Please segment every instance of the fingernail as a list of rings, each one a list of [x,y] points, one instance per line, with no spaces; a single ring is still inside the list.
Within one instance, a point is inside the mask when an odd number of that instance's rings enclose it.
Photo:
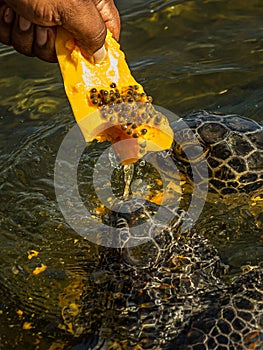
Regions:
[[[13,22],[14,17],[14,13],[12,9],[10,8],[6,8],[6,9],[4,13],[4,19],[5,23],[10,24]]]
[[[48,38],[48,30],[47,28],[39,27],[39,25],[36,29],[36,41],[38,46],[42,46],[46,45]]]
[[[106,57],[106,50],[104,44],[100,49],[95,52],[93,56],[94,57],[94,61],[95,63],[99,63],[103,61]]]
[[[54,27],[50,28],[47,28],[47,40],[54,40],[56,36],[56,28]]]
[[[25,31],[29,30],[31,26],[31,22],[24,18],[25,17],[20,16],[19,19],[19,26],[21,31]]]

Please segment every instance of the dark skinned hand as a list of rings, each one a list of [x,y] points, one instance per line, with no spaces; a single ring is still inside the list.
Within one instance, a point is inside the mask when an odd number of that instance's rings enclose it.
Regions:
[[[12,45],[16,51],[28,56],[36,56],[41,59],[50,62],[57,62],[55,47],[56,28],[60,26],[67,30],[76,40],[86,57],[94,56],[97,61],[102,59],[105,53],[103,44],[105,40],[107,27],[112,33],[116,40],[119,40],[120,28],[120,22],[119,15],[113,0],[4,0],[0,0],[0,42],[7,45]]]

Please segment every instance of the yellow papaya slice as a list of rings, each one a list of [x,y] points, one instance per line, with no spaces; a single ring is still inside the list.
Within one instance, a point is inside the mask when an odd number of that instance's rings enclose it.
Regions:
[[[142,86],[135,81],[126,62],[124,53],[120,49],[119,45],[108,31],[105,43],[106,57],[102,63],[95,63],[84,56],[74,40],[66,31],[59,29],[57,34],[56,45],[57,56],[64,82],[65,90],[73,111],[76,120],[87,142],[93,141],[95,139],[101,142],[110,141],[113,145],[114,151],[122,164],[128,164],[136,161],[149,151],[157,151],[167,149],[171,146],[173,139],[173,132],[166,117],[155,109],[152,103],[152,98],[145,93]]]

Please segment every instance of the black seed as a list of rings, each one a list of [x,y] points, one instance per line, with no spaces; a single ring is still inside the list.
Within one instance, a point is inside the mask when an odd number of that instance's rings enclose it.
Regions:
[[[97,89],[95,88],[93,88],[89,91],[92,93],[96,93],[97,91]]]
[[[126,135],[131,135],[132,134],[132,130],[130,129],[129,130],[128,129],[126,133],[128,134]]]
[[[127,120],[127,124],[128,126],[132,125],[132,122],[128,121]]]
[[[96,93],[92,93],[90,96],[91,99],[97,98],[97,94]]]
[[[92,102],[94,104],[98,104],[98,100],[97,99],[93,99]]]
[[[127,95],[132,95],[133,93],[133,91],[132,90],[128,90],[127,93]]]
[[[128,100],[129,103],[132,103],[134,100],[131,96]]]
[[[111,101],[114,102],[116,98],[115,96],[111,96]]]
[[[123,102],[121,100],[117,100],[116,103],[119,104]]]
[[[159,124],[161,122],[162,118],[162,117],[159,113],[155,118],[154,122],[156,123],[154,124]]]
[[[139,89],[139,86],[138,85],[134,85],[134,89],[137,90]]]
[[[115,121],[115,117],[113,116],[110,117],[110,122],[114,122]]]
[[[108,97],[106,97],[105,96],[104,101],[106,104],[110,103],[110,98]]]
[[[107,96],[108,95],[108,91],[106,90],[104,90],[103,93],[104,96]]]
[[[114,91],[112,90],[110,90],[110,95],[113,95],[114,93]]]
[[[145,135],[147,133],[147,129],[142,129],[141,132],[142,135]]]
[[[103,114],[102,112],[102,116],[105,120],[106,119],[108,118],[108,114],[104,112]]]
[[[103,106],[103,102],[101,101],[99,101],[98,106]]]
[[[149,118],[152,118],[154,115],[154,113],[152,112],[149,113]]]
[[[147,100],[148,102],[152,102],[152,100],[153,100],[151,96],[147,96]]]
[[[138,133],[134,133],[132,136],[135,138],[138,138],[139,136],[139,134]]]
[[[120,98],[120,93],[116,92],[115,94],[116,98]]]
[[[136,129],[137,127],[136,123],[135,125],[134,123],[131,127],[133,128],[131,129]]]
[[[111,83],[110,86],[112,88],[116,88],[116,84],[115,83]]]
[[[121,126],[122,130],[126,130],[128,128],[127,125],[123,125]]]

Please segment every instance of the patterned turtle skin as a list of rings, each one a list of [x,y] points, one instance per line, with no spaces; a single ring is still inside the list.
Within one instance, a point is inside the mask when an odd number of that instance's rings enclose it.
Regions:
[[[263,349],[263,266],[258,266],[240,275],[231,285],[223,280],[224,268],[218,252],[208,240],[191,225],[192,220],[183,209],[166,208],[174,214],[169,226],[159,221],[157,214],[159,207],[152,203],[138,200],[133,205],[127,203],[124,211],[109,212],[104,216],[105,223],[117,232],[117,239],[121,248],[100,248],[100,263],[89,277],[82,293],[79,313],[73,315],[68,311],[68,319],[64,318],[65,325],[69,324],[77,338],[76,343],[72,350],[89,349],[128,349],[228,350]],[[193,178],[192,166],[205,162],[209,165],[206,179],[200,168],[196,167],[200,186],[208,179],[209,190],[222,196],[239,193],[262,194],[263,182],[263,129],[260,124],[240,117],[199,112],[174,122],[175,140],[173,147],[169,152],[186,180],[192,184]],[[137,230],[135,235],[131,228],[146,221],[150,222],[150,229],[146,232]],[[127,244],[143,237],[148,238],[137,246]],[[67,316],[67,307],[63,311]]]
[[[183,210],[174,213],[173,223],[168,227],[157,220],[155,214],[159,208],[152,203],[138,200],[134,205],[137,209],[139,204],[141,213],[147,213],[151,218],[151,232],[148,236],[148,241],[141,245],[116,249],[110,248],[101,248],[101,261],[96,271],[91,274],[82,294],[82,311],[76,316],[67,320],[68,324],[73,325],[75,335],[86,334],[87,339],[87,350],[91,346],[89,342],[94,341],[92,335],[96,334],[97,338],[96,349],[161,349],[169,340],[171,341],[187,323],[193,313],[202,312],[202,300],[208,290],[218,292],[222,287],[222,283],[218,277],[221,272],[220,260],[216,250],[205,238],[185,226],[185,231],[181,230],[182,222],[190,225],[191,220]],[[115,217],[110,215],[107,224],[113,226],[122,238],[133,240],[138,237],[129,234],[129,228],[134,225],[142,223],[140,213],[133,215],[135,209],[129,204],[126,209],[128,213],[124,215],[120,213]]]
[[[175,135],[174,137],[175,141],[172,148],[172,156],[183,174],[188,177],[188,182],[192,181],[192,167],[204,157],[206,161],[208,172],[209,191],[223,195],[231,194],[243,192],[246,193],[251,193],[263,187],[263,126],[256,122],[236,115],[225,115],[210,113],[204,111],[191,114],[180,120],[173,122],[172,125]],[[202,181],[202,174],[200,173],[200,181]]]
[[[233,349],[241,350],[250,349],[261,350],[263,345],[263,270],[258,268],[246,273],[236,280],[234,284],[223,293],[217,294],[210,296],[210,303],[208,309],[194,316],[189,324],[180,334],[178,338],[164,349],[171,350],[175,349],[190,350],[197,349],[204,350],[215,349],[226,350]]]
[[[190,220],[182,209],[174,214],[174,222],[167,228],[153,217],[151,239],[145,244],[135,247],[124,247],[119,249],[101,248],[101,261],[96,270],[89,276],[87,284],[82,292],[81,312],[66,321],[73,326],[75,335],[80,337],[82,343],[73,347],[72,350],[85,349],[171,349],[203,349],[228,350],[263,349],[263,268],[259,267],[241,275],[232,285],[225,284],[220,278],[224,270],[217,251],[206,239],[192,228],[182,231],[182,223]],[[118,231],[120,237],[126,236],[130,227],[135,224],[136,216],[127,214],[108,219]],[[142,212],[154,215],[156,210],[151,203],[141,203]],[[131,234],[130,239],[135,239]]]

